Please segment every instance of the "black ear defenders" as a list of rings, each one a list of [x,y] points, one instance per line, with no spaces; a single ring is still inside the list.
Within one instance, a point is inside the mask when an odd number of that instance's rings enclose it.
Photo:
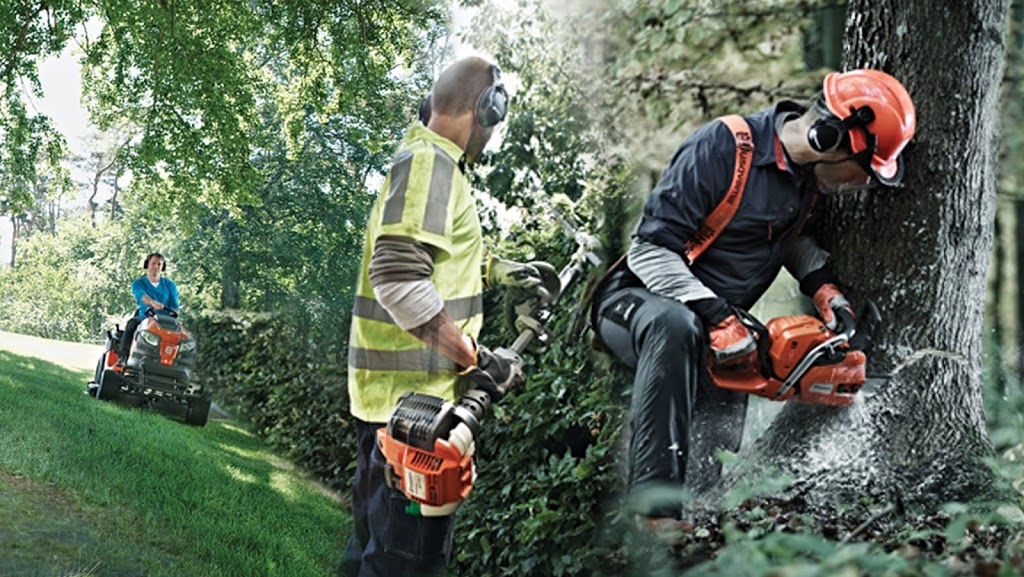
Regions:
[[[822,117],[815,121],[807,133],[808,144],[818,153],[827,153],[836,151],[843,147],[849,148],[849,131],[857,127],[865,130],[870,150],[874,148],[874,136],[866,130],[867,125],[874,121],[875,117],[873,110],[868,106],[862,106],[853,110],[847,118],[841,120],[828,110],[823,100],[819,100],[816,108]]]
[[[425,126],[429,123],[431,115],[431,98],[429,92],[428,94],[421,103],[418,110],[418,116],[421,123]]]
[[[507,114],[507,110],[509,97],[501,80],[499,67],[491,64],[492,83],[479,95],[474,112],[476,122],[485,128],[495,126],[504,120]],[[425,126],[429,123],[432,109],[431,104],[431,96],[429,93],[421,103],[418,110],[419,121]]]
[[[148,269],[148,265],[151,258],[156,257],[160,258],[162,261],[162,266],[161,270],[162,272],[166,271],[166,259],[159,253],[150,253],[145,259],[143,265],[143,269]]]
[[[481,93],[478,99],[475,112],[477,123],[484,127],[492,127],[503,121],[507,114],[508,96],[500,77],[500,69],[495,65],[491,65],[492,81],[491,85]]]

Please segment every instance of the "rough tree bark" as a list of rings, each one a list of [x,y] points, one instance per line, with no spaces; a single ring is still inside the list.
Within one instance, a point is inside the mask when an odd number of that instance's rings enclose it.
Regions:
[[[850,0],[844,48],[847,68],[874,67],[890,72],[904,83],[916,103],[918,126],[916,137],[905,153],[907,168],[904,189],[875,191],[828,200],[825,243],[832,249],[834,266],[854,304],[871,298],[881,309],[884,323],[869,361],[868,374],[890,375],[847,410],[789,403],[760,441],[762,462],[792,472],[811,496],[832,500],[862,494],[898,495],[909,502],[976,498],[991,489],[991,475],[978,459],[991,453],[981,399],[981,355],[986,276],[993,240],[999,87],[1004,61],[1009,0],[973,0],[969,1],[897,0],[882,3],[865,0]]]

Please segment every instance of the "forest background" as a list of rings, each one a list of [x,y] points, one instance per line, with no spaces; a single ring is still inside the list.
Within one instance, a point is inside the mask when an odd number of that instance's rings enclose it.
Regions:
[[[249,421],[255,430],[333,487],[346,491],[353,466],[345,384],[347,331],[367,212],[395,148],[433,78],[453,57],[449,4],[425,1],[349,3],[323,0],[240,3],[168,2],[10,3],[0,15],[2,97],[0,112],[0,218],[10,223],[14,248],[0,265],[0,330],[71,341],[93,342],[134,307],[128,288],[148,251],[162,252],[181,291],[184,320],[200,341],[201,375],[223,404]],[[492,251],[518,258],[542,258],[564,266],[576,249],[576,239],[559,220],[601,238],[604,258],[621,252],[646,193],[685,134],[721,113],[757,110],[783,98],[804,102],[814,95],[823,73],[843,67],[843,36],[849,19],[845,3],[806,0],[698,2],[685,0],[552,3],[464,1],[458,7],[475,16],[461,39],[497,60],[509,80],[514,104],[499,143],[475,174]],[[554,343],[542,356],[530,357],[528,389],[497,408],[481,442],[481,482],[459,518],[458,574],[618,575],[628,563],[629,551],[652,546],[623,541],[615,506],[620,474],[616,457],[628,394],[628,375],[591,350],[579,327],[582,283],[564,295],[553,319]],[[1022,476],[1008,456],[1024,441],[1020,285],[1024,244],[1021,82],[1024,3],[1011,2],[1008,8],[993,249],[987,295],[965,295],[986,301],[982,393],[993,454],[1005,456],[992,474],[1010,483]],[[59,128],[29,105],[39,94],[38,63],[74,45],[81,60],[83,103],[97,131],[85,155],[71,155]],[[753,312],[763,320],[805,307],[791,279],[782,278]],[[840,546],[776,541],[775,560],[834,556]],[[503,345],[513,337],[503,322],[501,294],[489,294],[485,343]],[[854,567],[891,561],[891,548],[877,547],[845,555]],[[755,402],[747,433],[751,442],[779,408]],[[960,544],[962,509],[955,507],[936,533]],[[733,506],[778,488],[762,484],[737,488],[726,502]],[[755,506],[746,531],[729,537],[733,544],[758,542]],[[665,570],[698,562],[677,550]]]

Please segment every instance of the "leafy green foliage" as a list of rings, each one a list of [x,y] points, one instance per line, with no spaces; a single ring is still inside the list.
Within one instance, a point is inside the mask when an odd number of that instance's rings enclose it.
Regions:
[[[435,35],[441,13],[432,2],[351,4],[325,1],[224,3],[213,6],[201,1],[172,2],[118,2],[95,7],[105,23],[98,38],[84,45],[83,86],[92,116],[103,129],[124,121],[137,128],[137,135],[123,153],[124,165],[139,178],[164,180],[167,186],[153,192],[172,210],[187,213],[194,202],[214,206],[260,204],[258,193],[266,179],[252,159],[285,134],[278,124],[267,125],[261,115],[267,102],[280,105],[288,135],[293,141],[302,131],[302,120],[310,111],[327,115],[364,115],[367,109],[385,111],[383,104],[397,104],[388,94],[405,87],[402,77],[391,74],[395,67],[412,61],[421,42]],[[368,118],[393,119],[393,114],[379,114]]]
[[[22,95],[23,91],[31,97],[41,96],[37,60],[60,52],[84,16],[81,2],[58,0],[38,4],[7,2],[0,8],[0,85],[0,183],[6,202],[0,204],[0,211],[18,215],[32,208],[32,192],[43,173],[61,175],[50,184],[69,188],[66,173],[59,163],[66,149],[64,139],[56,130],[49,119],[41,115],[30,115]]]
[[[525,2],[529,16],[524,20],[522,11],[503,11],[491,5],[476,15],[471,41],[477,45],[493,48],[494,57],[505,73],[515,73],[517,87],[511,100],[509,116],[504,127],[502,147],[486,174],[484,190],[507,205],[531,210],[544,203],[547,195],[564,194],[574,201],[580,198],[597,165],[615,161],[599,121],[600,111],[591,99],[593,87],[580,72],[580,58],[575,52],[579,42],[586,41],[580,36],[571,36],[560,21],[536,3]]]
[[[621,561],[615,561],[615,549],[605,537],[605,528],[613,523],[616,494],[623,474],[617,460],[624,405],[622,382],[629,377],[618,371],[596,370],[595,361],[606,370],[607,360],[593,358],[585,335],[572,334],[574,308],[580,305],[584,286],[580,282],[564,295],[549,326],[555,338],[545,354],[527,359],[527,382],[523,390],[509,397],[484,421],[477,448],[479,477],[468,502],[459,510],[458,542],[468,544],[457,553],[458,574],[517,575],[606,575],[622,569]],[[483,338],[488,345],[507,345],[514,336],[501,325],[501,314],[489,315]],[[572,247],[557,228],[554,235],[525,235],[517,240],[540,247]],[[562,264],[565,254],[539,252],[536,256]]]
[[[354,462],[355,430],[342,416],[348,405],[346,367],[326,361],[304,346],[291,325],[278,315],[229,312],[194,318],[190,327],[200,344],[198,374],[205,384],[216,392],[216,398],[251,423],[254,430],[296,462],[335,488],[347,488],[350,480],[348,465]]]
[[[78,341],[94,341],[99,338],[102,326],[111,326],[135,308],[134,300],[128,287],[133,279],[133,273],[121,267],[111,267],[109,263],[121,261],[127,239],[123,238],[119,227],[109,227],[100,231],[91,230],[83,213],[76,217],[62,221],[54,235],[36,234],[20,248],[18,266],[0,270],[0,329],[50,338]],[[137,268],[141,263],[132,258],[132,262]]]
[[[812,93],[819,71],[809,75],[801,69],[801,32],[818,9],[830,2],[789,1],[761,3],[739,0],[711,3],[694,0],[649,0],[621,5],[609,17],[608,52],[615,57],[610,70],[628,103],[657,121],[685,122],[695,112],[706,118],[768,104],[777,98]]]

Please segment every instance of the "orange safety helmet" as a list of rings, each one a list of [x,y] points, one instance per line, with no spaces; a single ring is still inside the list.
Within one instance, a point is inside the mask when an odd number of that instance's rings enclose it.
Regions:
[[[870,152],[870,169],[876,179],[887,186],[898,184],[902,177],[903,165],[900,153],[913,136],[916,128],[916,117],[913,103],[907,91],[899,81],[885,72],[872,69],[859,69],[846,72],[828,74],[824,79],[822,96],[829,111],[841,121],[854,121],[853,116],[866,117],[867,122],[856,122],[862,130],[848,129],[851,150],[854,154]],[[859,114],[862,108],[869,108],[872,114]],[[843,122],[848,125],[854,122]]]

